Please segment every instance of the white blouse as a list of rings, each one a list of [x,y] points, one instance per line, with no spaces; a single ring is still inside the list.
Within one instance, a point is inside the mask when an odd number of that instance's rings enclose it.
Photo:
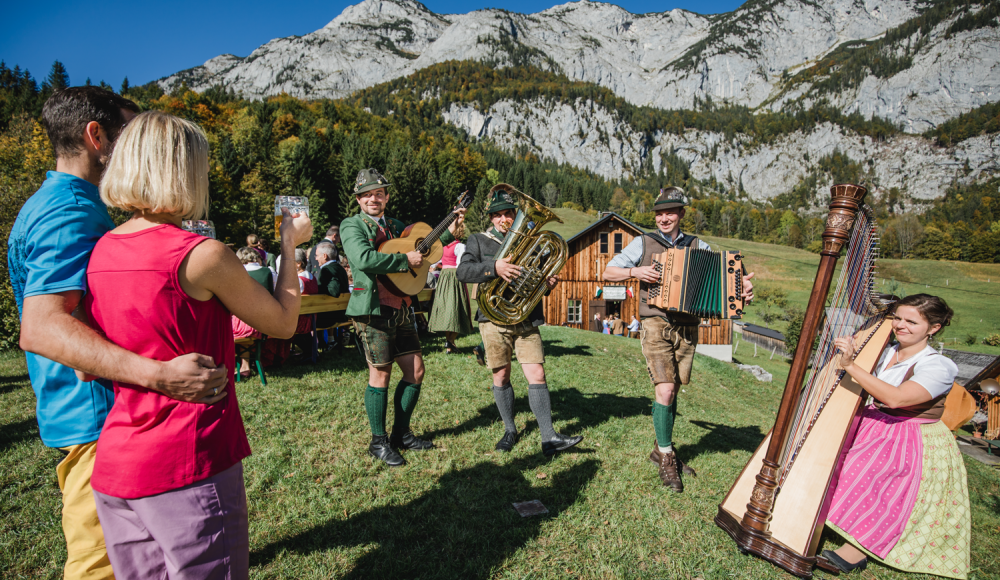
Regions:
[[[950,391],[958,373],[958,367],[952,360],[940,354],[930,346],[926,346],[923,350],[913,357],[888,367],[889,362],[895,355],[899,345],[892,345],[884,350],[876,368],[875,376],[889,384],[897,387],[901,384],[908,370],[913,367],[914,371],[911,379],[919,384],[935,398]]]

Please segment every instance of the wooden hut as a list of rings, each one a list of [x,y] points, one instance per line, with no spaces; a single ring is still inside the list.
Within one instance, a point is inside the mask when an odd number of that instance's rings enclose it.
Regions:
[[[627,326],[633,315],[638,317],[639,297],[639,281],[605,282],[600,277],[609,262],[636,237],[643,234],[644,230],[632,222],[613,212],[604,212],[597,221],[568,239],[569,257],[559,276],[560,282],[542,302],[547,324],[568,326],[588,330],[595,314],[600,314],[603,319],[612,314],[619,314]],[[703,320],[699,332],[698,352],[723,360],[731,361],[732,328],[731,321]]]
[[[779,356],[788,357],[792,356],[792,353],[788,353],[785,344],[785,338],[783,334],[774,330],[756,325],[750,324],[744,324],[742,327],[742,340],[758,346],[768,351],[773,352]]]

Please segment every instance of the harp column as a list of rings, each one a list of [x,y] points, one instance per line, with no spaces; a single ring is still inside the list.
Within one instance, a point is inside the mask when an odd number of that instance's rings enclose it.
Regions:
[[[865,187],[851,183],[832,186],[830,209],[822,236],[823,246],[818,272],[809,300],[809,307],[805,314],[800,336],[784,391],[768,448],[760,471],[755,478],[755,486],[740,526],[750,535],[764,540],[770,537],[769,524],[778,483],[781,473],[781,452],[789,433],[792,416],[797,405],[812,349],[812,343],[823,315],[823,308],[841,250],[850,237],[856,215],[867,192]]]

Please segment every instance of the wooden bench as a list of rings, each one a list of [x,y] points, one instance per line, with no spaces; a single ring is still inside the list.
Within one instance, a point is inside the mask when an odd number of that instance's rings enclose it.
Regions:
[[[351,326],[351,321],[343,321],[327,327],[319,328],[317,324],[317,314],[331,312],[346,311],[350,296],[348,292],[336,297],[325,295],[302,295],[299,315],[312,315],[312,346],[311,361],[315,363],[318,358],[318,331]],[[434,290],[426,287],[415,298],[414,303],[417,311],[421,312],[419,305],[432,299]]]
[[[250,337],[235,339],[235,349],[237,361],[245,357],[249,359],[251,365],[256,367],[258,375],[263,386],[267,385],[266,377],[262,365],[260,361],[263,338],[258,339]],[[235,381],[240,383],[240,371],[238,366],[235,373]]]

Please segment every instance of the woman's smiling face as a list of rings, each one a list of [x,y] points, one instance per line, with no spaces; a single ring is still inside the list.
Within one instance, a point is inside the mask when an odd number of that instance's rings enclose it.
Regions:
[[[896,317],[892,323],[892,328],[898,342],[904,347],[915,344],[927,339],[941,328],[940,324],[931,325],[916,307],[903,305],[897,308],[895,312]]]

